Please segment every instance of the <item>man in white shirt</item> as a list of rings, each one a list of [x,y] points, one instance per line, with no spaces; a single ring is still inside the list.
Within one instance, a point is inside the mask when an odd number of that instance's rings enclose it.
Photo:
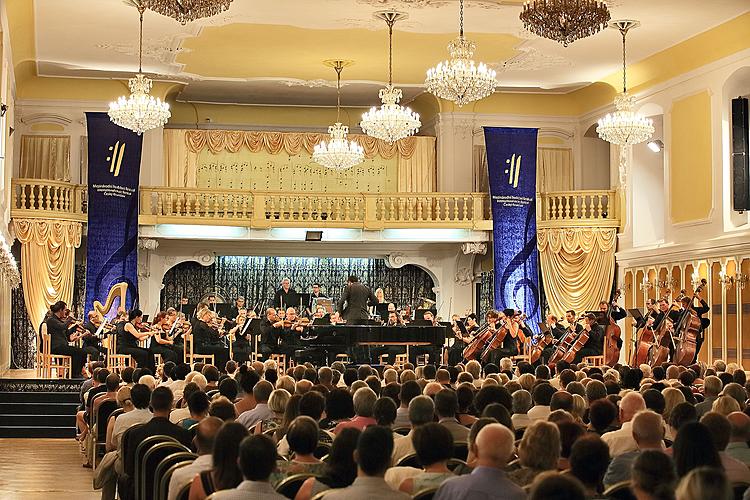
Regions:
[[[533,389],[532,396],[535,405],[527,412],[528,417],[531,421],[538,420],[547,420],[551,412],[550,405],[551,400],[556,390],[550,383],[540,383]]]
[[[638,447],[632,433],[632,418],[639,412],[646,409],[645,401],[640,393],[632,391],[626,394],[619,403],[619,419],[622,427],[618,430],[609,432],[602,434],[602,440],[609,446],[610,456],[614,458],[619,455],[627,452],[636,450]]]
[[[153,415],[149,409],[151,391],[145,384],[135,384],[131,390],[131,400],[134,406],[134,409],[118,416],[115,420],[112,437],[114,443],[118,448],[122,436],[126,430],[135,425],[150,421]]]
[[[178,469],[172,474],[169,485],[168,496],[168,500],[176,500],[178,494],[182,487],[191,482],[196,475],[212,467],[212,450],[215,436],[222,425],[223,421],[216,417],[208,417],[199,422],[197,429],[196,436],[194,441],[199,455],[192,463]]]
[[[237,421],[242,424],[247,428],[251,430],[258,423],[264,420],[272,418],[274,414],[268,406],[268,400],[273,389],[272,384],[267,381],[263,380],[255,385],[253,389],[253,396],[257,403],[254,409],[243,412],[239,417]]]
[[[392,464],[395,466],[400,460],[408,455],[415,453],[415,449],[412,440],[414,429],[419,426],[434,421],[434,404],[432,399],[427,396],[419,396],[411,400],[409,407],[409,417],[412,429],[407,435],[394,438],[392,457]]]
[[[263,435],[254,435],[244,439],[239,445],[239,466],[243,474],[244,479],[236,488],[218,491],[212,495],[212,499],[223,500],[285,500],[285,497],[276,492],[269,482],[269,478],[276,466],[276,456],[275,445],[271,439]]]

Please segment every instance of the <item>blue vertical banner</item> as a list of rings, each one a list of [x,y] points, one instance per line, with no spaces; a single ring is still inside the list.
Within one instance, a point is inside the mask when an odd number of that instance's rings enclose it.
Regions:
[[[112,123],[106,113],[96,112],[86,112],[88,138],[88,208],[85,312],[91,311],[95,300],[104,303],[112,286],[123,281],[129,285],[125,304],[114,304],[111,311],[120,306],[130,309],[138,302],[137,261],[139,178],[142,143],[142,136]]]
[[[523,311],[527,316],[527,323],[533,330],[537,330],[537,323],[541,317],[539,294],[538,256],[536,226],[536,189],[537,137],[538,129],[526,128],[484,127],[493,220],[494,272],[494,306],[498,309],[511,308]]]

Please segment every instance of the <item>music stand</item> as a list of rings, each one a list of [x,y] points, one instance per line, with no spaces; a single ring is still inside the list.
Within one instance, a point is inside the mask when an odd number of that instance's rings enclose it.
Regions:
[[[551,332],[550,328],[543,322],[539,322],[537,323],[542,333],[546,334]]]
[[[375,307],[376,315],[380,316],[383,320],[387,319],[388,315],[388,303],[379,303],[375,305]]]
[[[303,311],[307,309],[310,304],[311,298],[311,293],[299,293],[298,296],[299,297],[298,312],[301,315]]]
[[[216,303],[215,306],[215,311],[219,317],[222,317],[226,318],[231,319],[233,318],[228,318],[229,313],[232,308],[232,305],[227,303]]]
[[[643,315],[639,309],[627,309],[628,313],[636,320],[636,324],[640,324],[644,319]]]
[[[423,319],[416,319],[410,322],[408,326],[432,326],[432,322],[429,321],[422,318]]]
[[[262,320],[259,318],[250,318],[250,324],[248,328],[249,332],[253,339],[253,351],[255,355],[255,359],[257,360],[257,353],[258,355],[257,346],[258,338],[261,334],[260,326]]]

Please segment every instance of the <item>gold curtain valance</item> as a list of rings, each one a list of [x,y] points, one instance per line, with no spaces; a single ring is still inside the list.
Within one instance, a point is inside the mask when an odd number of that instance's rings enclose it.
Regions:
[[[315,145],[322,140],[330,139],[328,134],[312,133],[277,132],[255,131],[221,130],[187,130],[185,134],[186,146],[191,153],[198,153],[207,147],[213,154],[225,150],[235,153],[244,147],[253,152],[264,150],[272,154],[279,154],[282,150],[291,155],[297,155],[303,148],[308,154],[312,154]],[[401,158],[410,159],[415,151],[418,138],[410,137],[400,140],[393,144],[364,135],[350,134],[349,139],[359,143],[364,149],[366,159],[379,156],[388,160],[398,154]]]
[[[595,309],[600,300],[608,300],[615,271],[616,228],[585,227],[586,228],[539,229],[537,233],[541,267],[546,296],[552,313],[561,317],[565,311],[571,309],[577,312]]]
[[[34,243],[38,245],[44,245],[49,244],[55,247],[63,246],[67,248],[79,248],[81,243],[82,229],[81,223],[69,221],[52,221],[36,219],[13,219],[16,235],[22,244],[30,243]]]

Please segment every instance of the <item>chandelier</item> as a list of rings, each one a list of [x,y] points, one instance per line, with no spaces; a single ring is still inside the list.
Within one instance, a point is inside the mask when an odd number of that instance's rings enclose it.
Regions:
[[[337,116],[336,123],[328,128],[330,140],[322,140],[314,146],[312,157],[315,162],[325,167],[339,171],[345,170],[362,162],[364,158],[364,148],[356,142],[347,140],[348,126],[343,125],[340,121],[340,88],[341,72],[345,66],[351,63],[347,61],[336,60],[334,61],[326,61],[325,64],[333,67],[337,75]]]
[[[229,9],[232,0],[140,0],[145,7],[158,13],[175,19],[182,24],[185,24],[199,19],[213,16]]]
[[[520,17],[525,29],[539,36],[561,43],[566,47],[572,42],[595,34],[606,27],[610,19],[610,15],[607,6],[604,2],[597,0],[535,0],[525,2]]]
[[[438,97],[455,102],[460,107],[472,101],[479,100],[492,94],[498,84],[495,71],[489,68],[483,63],[476,64],[472,58],[477,46],[464,37],[464,31],[463,0],[460,0],[460,27],[459,36],[448,44],[450,59],[439,63],[436,67],[428,69],[425,84],[428,91]]]
[[[396,21],[406,18],[406,14],[393,11],[384,11],[375,13],[376,17],[385,21],[389,29],[389,82],[387,86],[379,91],[379,97],[382,103],[380,108],[373,107],[362,115],[360,126],[364,133],[372,137],[391,143],[416,133],[421,125],[420,116],[408,107],[404,107],[398,104],[404,95],[401,90],[393,86],[392,70],[393,50],[393,27]]]
[[[626,75],[626,35],[629,30],[637,27],[641,24],[637,21],[625,20],[612,23],[612,27],[618,29],[622,36],[623,86],[623,92],[617,95],[614,101],[616,111],[607,115],[598,121],[597,132],[600,138],[610,143],[622,146],[630,146],[646,141],[652,136],[654,129],[652,120],[634,112],[635,96],[627,94]]]
[[[129,80],[130,96],[120,96],[118,100],[110,103],[108,113],[112,122],[124,128],[131,130],[139,135],[148,130],[160,127],[166,124],[171,115],[168,104],[150,95],[150,91],[152,87],[152,81],[142,73],[143,35],[143,14],[146,8],[141,4],[137,4],[140,17],[139,48],[139,69],[137,74]]]

